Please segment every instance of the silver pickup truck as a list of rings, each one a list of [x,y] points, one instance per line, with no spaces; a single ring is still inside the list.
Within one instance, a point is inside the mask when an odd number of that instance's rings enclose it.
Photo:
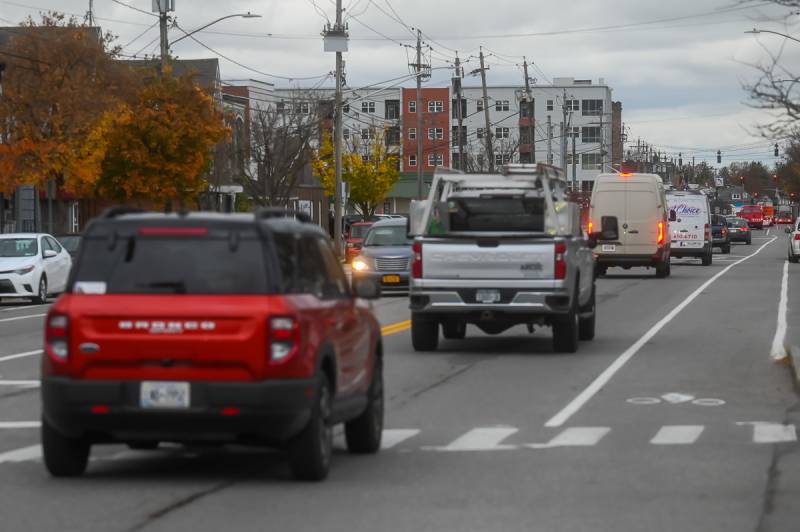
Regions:
[[[531,333],[536,325],[552,326],[554,347],[557,352],[576,352],[580,340],[592,340],[595,333],[594,239],[583,237],[578,206],[567,201],[566,184],[559,169],[544,165],[506,165],[500,175],[481,175],[446,172],[435,174],[428,200],[412,203],[409,219],[409,236],[414,238],[414,257],[410,287],[410,305],[412,313],[412,343],[416,351],[432,351],[438,348],[440,324],[445,339],[465,338],[467,324],[473,324],[488,334],[500,334],[513,326],[524,324]]]

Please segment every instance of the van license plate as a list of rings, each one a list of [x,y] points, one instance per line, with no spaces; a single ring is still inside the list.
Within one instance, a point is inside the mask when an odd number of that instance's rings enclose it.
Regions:
[[[604,244],[601,249],[602,249],[603,252],[615,252],[616,250],[616,246],[614,245]]]
[[[189,408],[190,404],[190,386],[188,382],[176,382],[146,381],[141,383],[140,394],[140,405],[142,408],[157,409],[182,409]]]
[[[396,275],[384,275],[382,279],[383,283],[390,284],[399,284],[401,279],[400,276]]]
[[[476,293],[476,301],[480,303],[489,304],[496,303],[500,301],[501,299],[499,290],[478,290]]]

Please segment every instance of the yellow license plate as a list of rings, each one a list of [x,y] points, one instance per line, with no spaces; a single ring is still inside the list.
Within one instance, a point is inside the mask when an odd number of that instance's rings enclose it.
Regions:
[[[401,280],[400,276],[394,275],[386,275],[382,277],[383,283],[390,284],[399,284]]]

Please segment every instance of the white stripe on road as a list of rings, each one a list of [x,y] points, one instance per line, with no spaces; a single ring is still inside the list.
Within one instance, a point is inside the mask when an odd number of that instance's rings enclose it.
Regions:
[[[9,387],[40,387],[40,380],[0,380],[0,387],[8,386]]]
[[[42,354],[44,350],[38,350],[34,351],[26,352],[12,355],[0,356],[0,362],[4,362],[17,359],[38,355]]]
[[[7,322],[23,320],[28,319],[45,317],[48,315],[46,314],[34,314],[36,315],[17,316],[19,317],[6,318],[0,319],[0,323]]]
[[[527,444],[526,447],[537,449],[542,449],[558,447],[587,447],[596,445],[599,441],[609,433],[611,429],[608,427],[573,427],[566,429],[556,436],[550,442],[542,444]]]
[[[788,259],[784,264],[778,312],[776,332],[773,341],[770,353],[772,359],[778,361],[786,358],[788,354],[786,350],[785,343],[787,328],[788,287],[788,272],[789,264]]]
[[[18,311],[22,311],[34,309],[42,307],[46,307],[50,306],[50,302],[45,304],[31,305],[21,306],[4,309],[0,309],[0,313],[6,313]]]
[[[18,422],[0,422],[0,429],[33,429],[41,427],[41,421],[20,421]]]
[[[696,442],[704,430],[704,426],[700,425],[675,425],[673,426],[663,426],[649,442],[654,445],[690,445]]]
[[[775,241],[777,237],[773,237],[770,241],[765,243],[752,254],[727,266],[710,279],[704,283],[643,335],[640,339],[624,352],[585,389],[559,412],[545,423],[545,427],[560,427],[598,393],[634,355],[702,293],[711,285],[733,268],[758,254],[769,245]]]
[[[476,428],[469,431],[455,440],[445,447],[438,447],[432,448],[432,450],[457,452],[462,451],[488,451],[516,449],[518,446],[508,445],[500,445],[501,442],[518,431],[516,427],[490,427],[486,428]]]
[[[797,441],[796,429],[794,425],[785,425],[776,423],[760,422],[742,422],[736,424],[740,426],[753,426],[753,439],[754,443],[768,444],[773,443],[793,442]]]
[[[22,448],[7,452],[0,453],[0,464],[7,463],[15,463],[39,459],[42,455],[42,450],[41,445],[34,445],[28,447]]]
[[[385,450],[390,449],[411,438],[420,433],[420,429],[387,429],[383,431],[381,449]]]

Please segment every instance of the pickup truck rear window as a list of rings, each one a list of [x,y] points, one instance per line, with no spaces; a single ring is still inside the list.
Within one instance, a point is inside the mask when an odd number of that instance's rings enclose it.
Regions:
[[[89,237],[84,240],[84,252],[75,272],[73,288],[76,283],[98,283],[103,286],[102,293],[113,294],[263,294],[267,292],[267,275],[262,244],[256,235],[231,237],[226,231],[205,236],[153,237],[139,235],[116,239]]]
[[[450,231],[457,232],[500,232],[504,231],[513,232],[543,232],[545,228],[545,201],[541,198],[529,198],[521,197],[493,197],[455,198],[450,200],[449,213]]]

